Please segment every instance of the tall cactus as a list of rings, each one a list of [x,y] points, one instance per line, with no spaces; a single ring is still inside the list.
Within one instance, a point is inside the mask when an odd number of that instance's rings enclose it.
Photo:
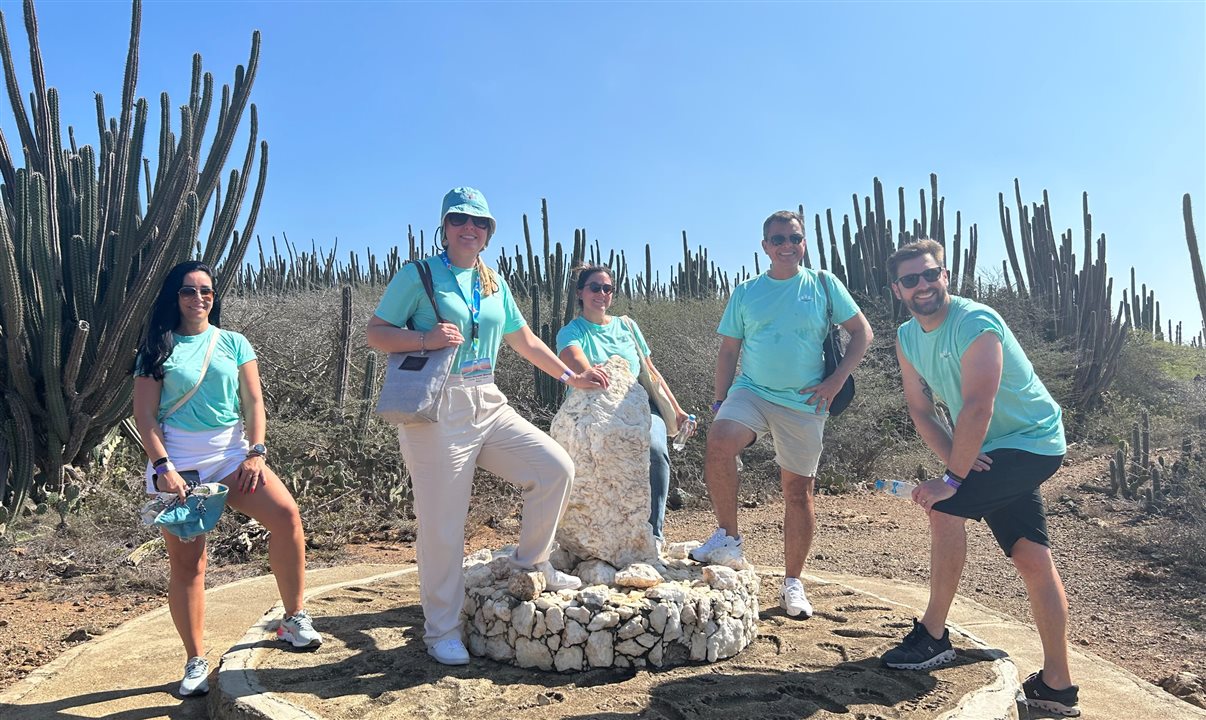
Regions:
[[[1191,197],[1187,192],[1183,197],[1183,212],[1186,236],[1193,276],[1203,324],[1203,328],[1206,328],[1206,275],[1203,270],[1203,265],[1194,227],[1192,214]]]
[[[198,242],[200,223],[212,199],[215,217],[200,256],[217,265],[219,294],[231,286],[252,232],[265,180],[268,144],[259,142],[260,169],[242,233],[234,229],[248,188],[257,148],[256,106],[250,108],[250,136],[242,167],[229,172],[225,194],[219,191],[219,179],[248,101],[258,63],[260,37],[253,33],[249,63],[236,69],[233,87],[223,86],[220,112],[208,152],[201,154],[214,92],[212,74],[202,72],[200,55],[193,56],[190,100],[179,108],[179,131],[172,131],[167,94],[161,96],[162,119],[155,176],[152,180],[143,154],[148,102],[134,96],[139,62],[140,0],[134,0],[119,118],[106,118],[103,96],[96,94],[99,148],[76,146],[71,128],[69,148],[62,144],[58,92],[46,85],[33,0],[25,0],[23,9],[33,85],[28,112],[10,51],[5,16],[0,12],[0,57],[26,167],[16,167],[0,133],[0,332],[4,344],[0,354],[0,420],[10,462],[11,481],[0,474],[0,505],[15,510],[38,487],[61,487],[64,467],[91,449],[130,409],[133,382],[129,372],[144,321],[170,266],[190,256]]]

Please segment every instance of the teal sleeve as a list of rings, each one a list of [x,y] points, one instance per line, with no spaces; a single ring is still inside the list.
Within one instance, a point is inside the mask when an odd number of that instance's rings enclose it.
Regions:
[[[728,302],[717,330],[719,334],[734,338],[741,339],[745,337],[744,326],[740,310],[745,290],[743,286],[738,286],[734,291]]]
[[[645,356],[649,356],[652,354],[640,328],[634,319],[632,322],[632,326],[635,331],[635,335],[640,346],[639,349]]]
[[[582,347],[581,336],[577,331],[578,323],[572,322],[564,326],[558,331],[556,338],[556,352],[560,353],[568,347],[572,345]]]
[[[376,316],[397,327],[405,327],[418,308],[420,300],[427,301],[425,292],[419,278],[417,269],[407,263],[391,280],[375,311]],[[431,328],[418,328],[424,331]]]
[[[502,296],[502,300],[504,311],[504,320],[503,335],[522,329],[527,324],[518,307],[514,300],[508,285],[497,273],[496,276]]]
[[[841,324],[855,317],[861,310],[842,282],[830,273],[825,273],[825,277],[829,282],[833,307],[832,319],[837,324]]]
[[[253,348],[244,336],[238,333],[228,333],[233,336],[234,342],[233,354],[235,358],[238,367],[257,358]]]
[[[975,340],[984,332],[991,332],[1003,342],[1005,338],[1005,330],[1004,325],[1000,318],[988,310],[975,308],[964,313],[955,332],[955,340],[960,358]]]

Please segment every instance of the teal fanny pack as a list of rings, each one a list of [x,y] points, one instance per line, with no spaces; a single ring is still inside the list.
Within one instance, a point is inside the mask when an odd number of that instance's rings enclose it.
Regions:
[[[144,524],[157,526],[185,541],[191,541],[213,529],[216,525],[225,507],[228,491],[227,487],[219,483],[205,483],[191,488],[185,500],[181,502],[174,494],[162,493],[144,505],[140,514]]]

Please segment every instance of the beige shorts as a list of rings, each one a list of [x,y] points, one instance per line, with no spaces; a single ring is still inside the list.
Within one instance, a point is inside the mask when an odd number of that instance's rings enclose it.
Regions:
[[[759,438],[769,432],[776,452],[775,462],[785,470],[806,477],[815,477],[823,445],[823,432],[827,416],[799,411],[773,403],[759,396],[747,388],[737,388],[728,395],[716,416],[715,420],[731,420],[748,428]]]

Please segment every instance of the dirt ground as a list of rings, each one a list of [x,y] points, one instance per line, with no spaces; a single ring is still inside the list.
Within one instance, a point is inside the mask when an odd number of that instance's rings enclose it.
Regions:
[[[1074,645],[1112,661],[1155,684],[1180,671],[1206,676],[1206,585],[1164,566],[1145,538],[1154,523],[1162,523],[1131,504],[1081,487],[1102,485],[1108,471],[1106,455],[1083,458],[1066,467],[1044,486],[1057,565],[1066,585],[1071,611],[1070,640]],[[0,577],[0,689],[8,687],[75,644],[166,602],[162,592],[102,593],[88,577],[73,577],[69,569],[30,563],[29,567]],[[923,513],[910,503],[868,491],[817,498],[817,531],[808,567],[925,584],[928,576],[928,539]],[[969,525],[969,554],[960,592],[978,602],[1023,620],[1031,617],[1023,586],[984,526]],[[776,501],[764,502],[750,498],[740,513],[747,557],[757,564],[782,565],[782,504]],[[669,511],[666,530],[670,541],[706,538],[715,524],[708,510]],[[346,547],[345,557],[357,561],[410,562],[414,557],[413,544],[370,543]],[[500,531],[483,526],[469,533],[468,549],[499,546],[512,540],[515,522],[499,522]],[[253,571],[254,567],[211,568],[210,586]]]

